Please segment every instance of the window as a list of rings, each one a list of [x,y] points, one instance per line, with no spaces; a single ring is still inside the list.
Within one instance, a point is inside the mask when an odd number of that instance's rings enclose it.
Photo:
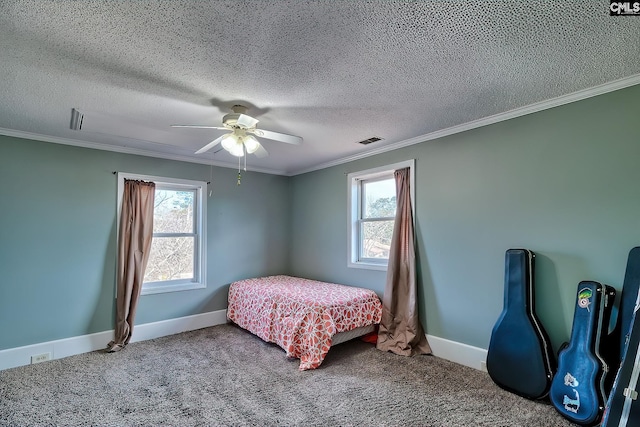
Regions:
[[[348,267],[382,270],[386,270],[387,266],[396,210],[396,194],[394,170],[410,167],[412,199],[414,186],[414,160],[402,162],[378,168],[348,174],[348,196],[349,200],[348,225],[349,236],[348,243]]]
[[[205,230],[206,204],[203,198],[206,187],[206,182],[184,180],[151,176],[118,173],[118,221],[120,216],[124,179],[152,181],[156,184],[155,193],[153,235],[149,257],[145,272],[141,294],[147,294],[205,288],[206,252],[206,235]]]

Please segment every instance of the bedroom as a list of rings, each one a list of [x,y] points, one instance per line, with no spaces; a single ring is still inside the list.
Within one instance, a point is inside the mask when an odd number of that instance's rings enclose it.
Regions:
[[[423,323],[436,354],[480,369],[493,325],[502,307],[504,251],[511,247],[527,247],[537,252],[538,310],[556,348],[569,337],[576,284],[585,277],[621,287],[627,252],[640,242],[639,148],[636,123],[640,113],[639,65],[635,62],[623,85],[604,88],[601,93],[580,92],[579,100],[495,123],[300,174],[289,175],[256,172],[250,168],[242,173],[242,185],[237,186],[237,169],[84,147],[27,138],[11,125],[10,103],[18,110],[25,108],[12,97],[3,102],[0,143],[0,175],[2,202],[0,265],[3,277],[0,289],[0,369],[28,363],[30,355],[51,352],[55,357],[103,348],[108,331],[113,330],[117,186],[113,171],[126,172],[212,182],[212,196],[207,198],[207,285],[205,289],[142,296],[136,319],[142,338],[224,322],[228,284],[242,278],[282,273],[366,287],[382,293],[385,272],[347,268],[347,174],[416,158],[416,223],[420,303]],[[66,121],[73,104],[65,104],[60,114]],[[637,38],[623,44],[637,54]],[[207,110],[217,123],[221,115],[209,105]],[[638,26],[636,17],[624,17],[626,25]],[[271,158],[287,147],[276,147]],[[16,350],[32,345],[24,355]],[[16,81],[14,74],[1,87]],[[424,120],[419,113],[412,120]]]

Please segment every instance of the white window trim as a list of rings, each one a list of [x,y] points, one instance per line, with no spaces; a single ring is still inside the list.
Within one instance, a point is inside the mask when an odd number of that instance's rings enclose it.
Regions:
[[[376,263],[360,261],[358,251],[359,246],[358,237],[358,181],[366,179],[371,179],[392,173],[396,170],[408,167],[410,168],[410,189],[414,222],[415,224],[415,159],[410,159],[405,161],[361,171],[347,174],[348,194],[347,231],[348,229],[347,253],[348,257],[347,264],[348,268],[356,268],[374,270],[386,271],[388,262],[386,261]]]
[[[152,284],[143,284],[141,291],[141,295],[145,295],[180,291],[196,289],[201,289],[206,287],[206,279],[207,263],[206,248],[207,232],[206,234],[207,202],[205,196],[206,193],[207,183],[203,181],[198,181],[165,177],[118,172],[117,204],[116,247],[119,248],[119,241],[120,219],[125,180],[136,180],[149,181],[159,184],[163,184],[177,188],[182,187],[191,190],[196,190],[196,209],[199,213],[196,219],[196,223],[197,227],[200,231],[197,241],[199,257],[195,262],[196,265],[194,275],[197,280],[193,281],[179,283],[173,282],[155,282]],[[116,253],[116,263],[118,258]]]

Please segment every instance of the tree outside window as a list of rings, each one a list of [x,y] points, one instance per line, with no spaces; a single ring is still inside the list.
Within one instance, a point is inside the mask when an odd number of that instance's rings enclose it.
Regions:
[[[392,176],[381,179],[371,180],[361,180],[360,185],[362,205],[360,223],[360,259],[384,259],[388,260],[396,208],[395,183]]]
[[[144,282],[151,282],[194,279],[194,257],[196,238],[194,216],[195,191],[187,191],[173,190],[157,186],[155,196],[153,236],[149,260],[145,273]]]

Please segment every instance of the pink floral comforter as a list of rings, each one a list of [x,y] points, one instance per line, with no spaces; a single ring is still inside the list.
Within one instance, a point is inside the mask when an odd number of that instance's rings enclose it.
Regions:
[[[275,343],[285,350],[287,356],[300,359],[300,370],[314,369],[320,366],[332,344],[332,337],[337,333],[381,322],[382,306],[379,298],[372,290],[281,275],[243,280],[231,284],[229,291],[227,316],[229,320],[269,342]]]

